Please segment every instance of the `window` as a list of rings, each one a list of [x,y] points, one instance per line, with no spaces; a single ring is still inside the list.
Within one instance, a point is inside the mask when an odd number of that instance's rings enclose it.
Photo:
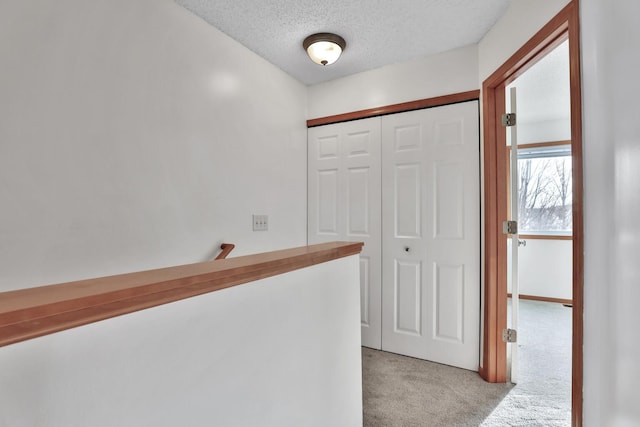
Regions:
[[[549,146],[520,148],[518,152],[518,164],[519,186],[518,196],[519,232],[523,234],[572,235],[572,162],[570,145]]]

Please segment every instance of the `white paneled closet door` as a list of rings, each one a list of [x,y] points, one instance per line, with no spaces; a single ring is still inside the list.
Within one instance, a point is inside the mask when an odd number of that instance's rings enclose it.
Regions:
[[[463,103],[386,116],[382,118],[382,132],[383,280],[382,349],[388,351],[473,370],[479,368],[480,304],[479,125],[477,101]]]
[[[320,243],[338,240],[365,242],[360,259],[362,345],[377,349],[381,348],[381,171],[380,157],[381,147],[380,133],[381,129],[380,117],[323,126],[308,129],[308,244]]]

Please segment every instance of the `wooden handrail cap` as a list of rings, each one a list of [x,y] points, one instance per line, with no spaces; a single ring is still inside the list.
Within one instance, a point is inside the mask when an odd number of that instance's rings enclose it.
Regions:
[[[0,346],[7,345],[51,333],[194,296],[281,274],[344,257],[359,254],[364,246],[361,242],[331,242],[232,258],[97,278],[17,290],[0,293]]]

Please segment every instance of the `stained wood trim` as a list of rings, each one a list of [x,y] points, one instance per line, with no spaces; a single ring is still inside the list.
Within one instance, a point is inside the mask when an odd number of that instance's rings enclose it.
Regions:
[[[502,244],[499,227],[507,209],[504,180],[505,157],[505,143],[501,136],[505,132],[498,132],[498,114],[504,113],[504,88],[556,46],[569,39],[571,103],[571,116],[573,179],[573,291],[572,427],[582,426],[583,350],[583,303],[584,261],[582,140],[581,101],[579,11],[579,0],[573,0],[487,79],[483,83],[484,164],[485,168],[485,286],[484,293],[483,368],[479,371],[483,378],[492,382],[504,382],[506,378],[506,347],[498,337],[506,321],[506,244]]]
[[[584,333],[583,317],[584,305],[584,193],[582,122],[582,95],[580,52],[580,25],[579,0],[572,0],[568,15],[569,31],[571,118],[573,185],[573,279],[572,295],[573,301],[572,358],[572,427],[579,427],[583,426],[583,355]]]
[[[506,132],[499,132],[494,119],[506,112],[505,86],[489,88],[485,80],[483,87],[483,115],[485,119],[484,134],[484,175],[485,195],[484,216],[485,238],[485,274],[483,322],[484,326],[483,340],[482,369],[479,373],[488,382],[505,382],[507,378],[506,365],[506,344],[500,339],[502,331],[506,326],[506,304],[501,304],[501,299],[507,289],[507,276],[499,272],[506,272],[507,247],[500,234],[502,221],[507,220],[508,210],[507,198],[508,196],[507,185],[504,179],[497,178],[506,176],[508,165],[504,161],[506,154]]]
[[[508,209],[508,192],[505,178],[508,171],[505,159],[507,155],[506,136],[499,125],[497,118],[506,112],[505,91],[506,86],[533,64],[549,50],[549,46],[555,46],[566,39],[566,31],[568,27],[568,5],[535,35],[483,83],[483,100],[485,171],[485,281],[483,359],[483,379],[492,382],[505,382],[507,377],[506,364],[506,344],[500,339],[502,329],[506,328],[506,295],[507,291],[506,262],[506,244],[501,234],[501,223],[507,219]]]
[[[564,141],[556,141],[542,142],[522,144],[518,144],[518,149],[537,148],[541,147],[558,146],[571,145],[572,141],[571,140],[568,140]],[[510,145],[509,147],[509,151],[511,149]]]
[[[480,96],[480,90],[475,90],[425,99],[362,110],[341,114],[307,120],[307,128],[323,125],[336,123],[366,118],[421,109],[463,102],[475,100],[478,100]]]
[[[569,235],[538,235],[524,234],[520,234],[517,236],[521,239],[544,240],[573,240],[573,236]]]
[[[507,85],[512,82],[529,68],[534,65],[548,53],[554,49],[568,38],[568,28],[569,24],[568,20],[572,3],[570,3],[519,49],[501,66],[489,77],[483,82],[492,87],[496,87],[501,84]]]
[[[229,254],[235,247],[235,245],[230,243],[222,243],[220,249],[221,247],[221,252],[216,256],[215,260],[226,259]]]
[[[163,304],[265,278],[360,253],[364,243],[332,242],[322,244],[206,262],[78,281],[0,293],[0,346],[14,343]]]
[[[565,299],[548,297],[522,294],[519,294],[519,299],[530,300],[557,303],[570,305],[574,304],[572,299]],[[508,292],[508,298],[512,298],[512,294]]]

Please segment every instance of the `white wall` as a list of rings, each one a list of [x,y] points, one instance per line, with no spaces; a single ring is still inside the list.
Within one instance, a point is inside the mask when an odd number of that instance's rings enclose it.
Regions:
[[[584,153],[585,233],[584,380],[584,426],[635,426],[640,424],[640,408],[637,404],[637,385],[640,380],[640,366],[637,362],[640,343],[633,335],[634,326],[640,324],[640,311],[636,308],[640,297],[638,282],[640,271],[637,255],[640,251],[640,177],[640,123],[638,119],[637,95],[640,91],[640,82],[636,77],[636,70],[640,68],[640,58],[637,54],[640,31],[635,18],[640,15],[640,3],[627,0],[580,0],[581,18]],[[504,18],[490,32],[479,45],[480,81],[487,77],[536,31],[529,27],[547,22],[566,2],[515,0]]]
[[[308,118],[315,118],[399,103],[478,89],[477,70],[478,65],[477,46],[474,45],[430,56],[413,61],[391,65],[308,87]]]
[[[362,426],[362,404],[358,256],[351,256],[282,275],[261,280],[0,348],[0,426],[278,426]]]
[[[63,0],[51,1],[0,2],[0,291],[10,289],[200,261],[216,254],[222,240],[238,244],[234,255],[301,245],[306,243],[306,87],[169,0]],[[251,214],[269,214],[269,232],[251,232]]]
[[[571,140],[571,125],[570,118],[553,120],[548,120],[530,123],[518,123],[518,144],[524,144],[544,142],[555,141],[566,141]]]
[[[526,295],[563,299],[572,299],[572,241],[565,240],[532,239],[520,238],[526,241],[526,245],[519,248],[518,258],[519,294]],[[511,273],[509,268],[508,275],[508,292],[511,292]],[[508,245],[508,266],[510,266],[511,250],[510,239]]]
[[[638,53],[640,2],[628,0],[581,0],[584,141],[585,203],[585,352],[585,426],[640,426],[640,409],[637,386],[640,381],[640,366],[637,361],[640,348],[636,327],[640,324],[640,289],[638,285],[640,276],[640,222],[640,128],[638,100],[640,82],[637,78],[640,61]]]
[[[569,0],[512,0],[506,13],[483,38],[478,45],[479,53],[479,78],[480,84],[495,71],[566,5],[571,1]]]
[[[307,115],[304,87],[167,0],[65,2],[0,2],[0,237],[0,288],[5,289],[203,259],[215,243],[228,239],[257,251],[273,246],[291,246],[303,243],[305,231],[305,119],[474,89],[565,5],[569,0],[514,0],[508,11],[478,45],[310,87]],[[635,96],[640,89],[634,73],[640,66],[637,52],[639,3],[626,0],[581,0],[582,17],[585,175],[585,425],[631,425],[640,421],[634,386],[640,378],[636,361],[640,342],[629,338],[640,319],[638,310],[640,265],[634,258],[640,250],[638,151],[640,131]],[[273,232],[261,235],[248,232],[251,212],[269,213]]]

